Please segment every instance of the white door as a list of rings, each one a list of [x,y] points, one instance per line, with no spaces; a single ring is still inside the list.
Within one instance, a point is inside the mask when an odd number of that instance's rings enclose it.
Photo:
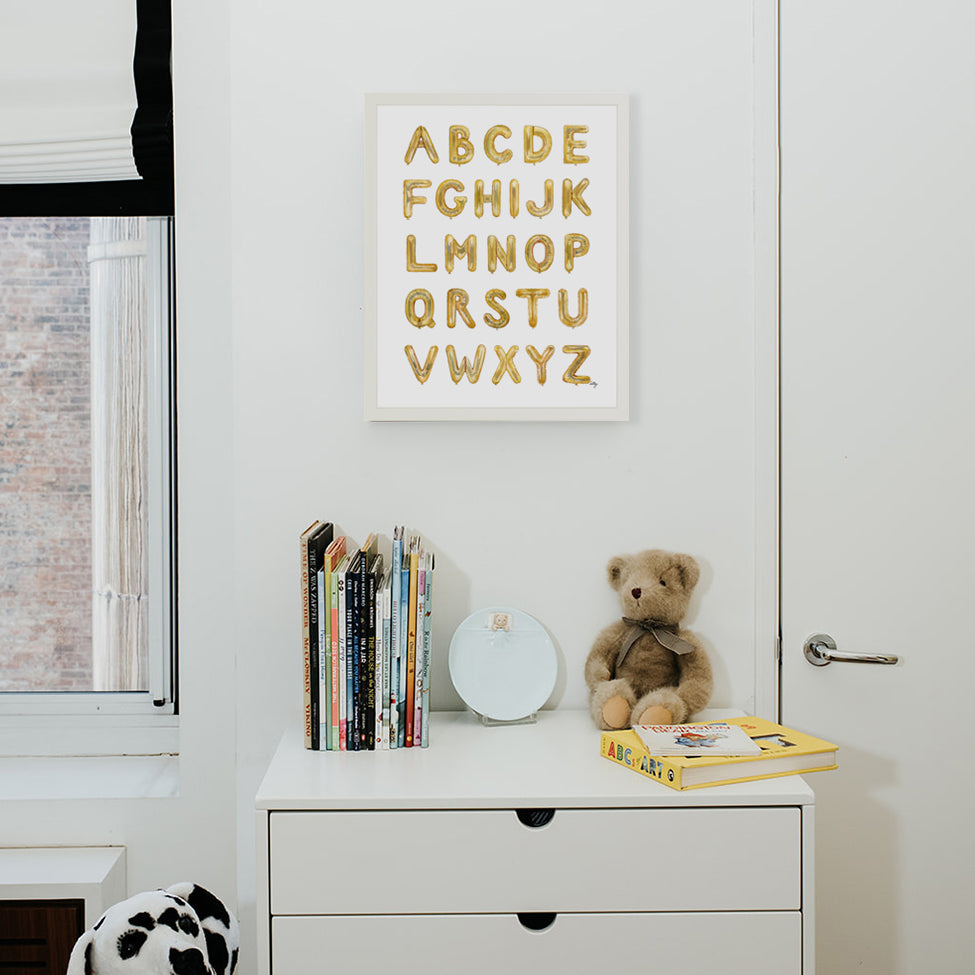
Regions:
[[[840,770],[809,777],[817,796],[817,971],[823,975],[957,975],[975,970],[975,858],[973,741],[975,560],[975,106],[975,7],[968,0],[821,2],[781,5],[782,271],[782,721],[840,743]],[[841,651],[898,654],[897,666],[837,662],[815,668],[802,657],[807,636],[830,633]]]

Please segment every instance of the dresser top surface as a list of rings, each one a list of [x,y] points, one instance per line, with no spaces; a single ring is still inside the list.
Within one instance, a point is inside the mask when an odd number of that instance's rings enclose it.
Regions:
[[[539,711],[537,724],[485,727],[469,712],[433,712],[429,747],[367,752],[326,752],[304,749],[300,729],[292,728],[283,736],[259,789],[255,805],[262,810],[526,808],[653,807],[807,805],[815,800],[811,789],[800,775],[677,791],[609,761],[599,754],[600,735],[586,712],[573,710]],[[700,719],[718,720],[741,712],[708,711]]]

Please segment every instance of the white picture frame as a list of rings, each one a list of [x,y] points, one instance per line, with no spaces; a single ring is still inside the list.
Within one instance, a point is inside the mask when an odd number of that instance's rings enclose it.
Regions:
[[[365,417],[369,420],[627,420],[629,416],[628,145],[628,97],[623,94],[367,94],[365,97]]]

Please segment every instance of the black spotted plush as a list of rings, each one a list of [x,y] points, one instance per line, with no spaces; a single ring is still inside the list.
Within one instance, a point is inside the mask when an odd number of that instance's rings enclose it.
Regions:
[[[110,908],[91,929],[79,938],[72,951],[66,975],[232,975],[236,970],[239,948],[238,923],[232,912],[208,890],[192,883],[182,883],[166,888],[139,894]]]

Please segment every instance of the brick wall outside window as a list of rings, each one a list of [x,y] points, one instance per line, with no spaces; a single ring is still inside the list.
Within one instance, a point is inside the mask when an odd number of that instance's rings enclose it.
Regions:
[[[0,690],[92,690],[90,436],[88,218],[0,218]]]

